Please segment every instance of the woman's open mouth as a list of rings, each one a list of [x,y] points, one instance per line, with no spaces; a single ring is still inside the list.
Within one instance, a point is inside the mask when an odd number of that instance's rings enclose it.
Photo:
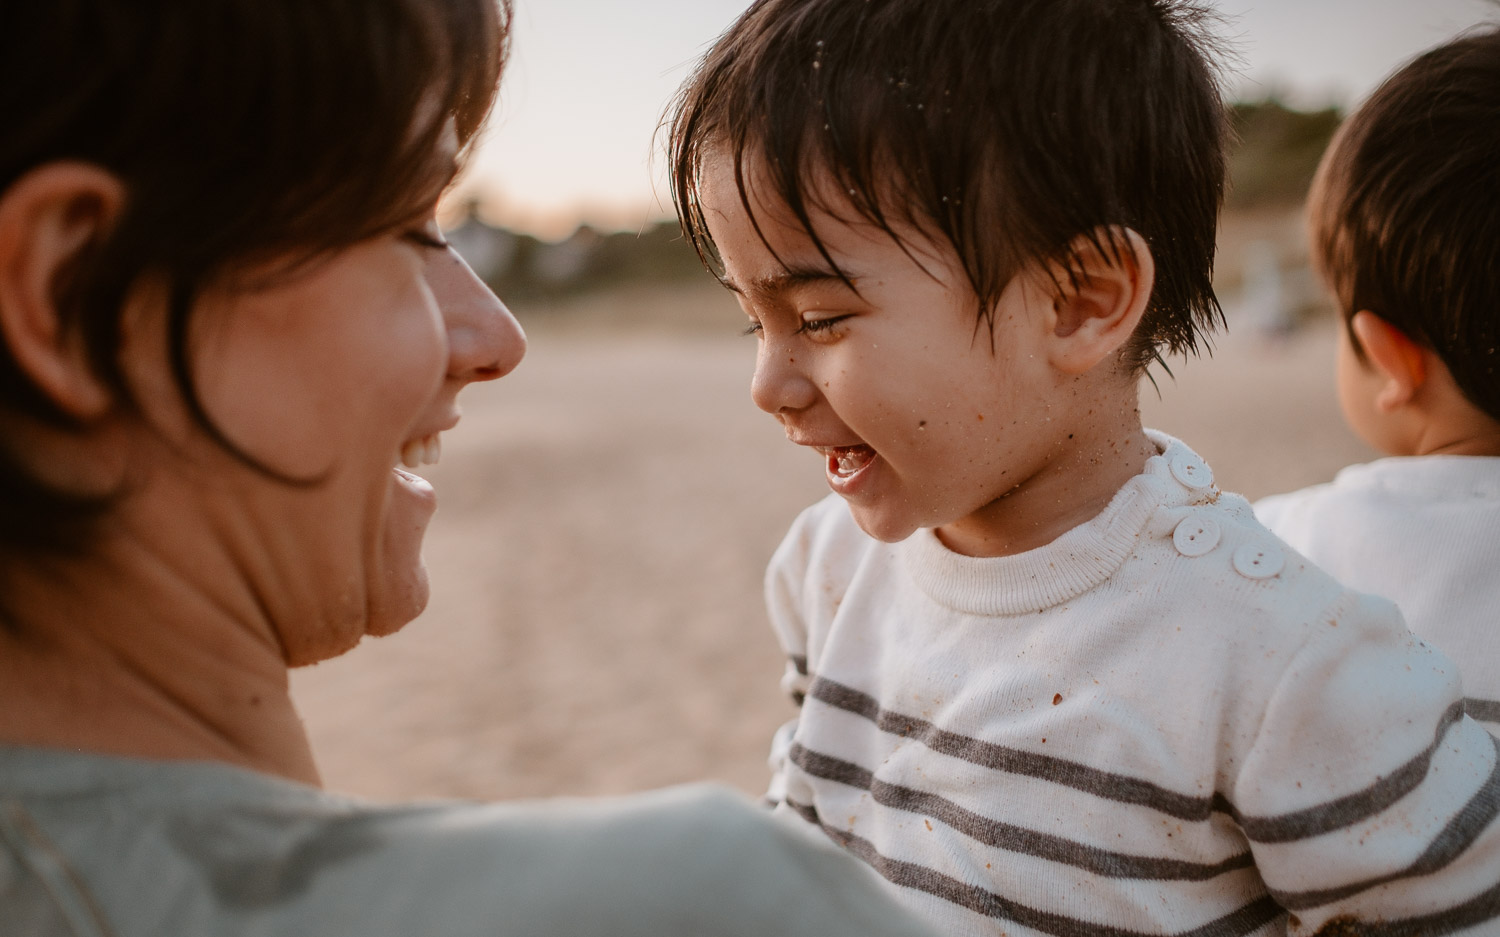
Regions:
[[[397,457],[397,464],[393,468],[393,473],[408,491],[419,495],[426,501],[434,498],[433,488],[425,478],[411,471],[427,466],[437,465],[441,456],[441,447],[439,433],[433,433],[428,435],[410,440],[403,444]]]

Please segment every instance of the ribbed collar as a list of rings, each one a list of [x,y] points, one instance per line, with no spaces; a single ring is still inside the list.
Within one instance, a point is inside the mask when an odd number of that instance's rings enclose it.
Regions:
[[[1153,430],[1145,431],[1159,452],[1148,460],[1142,473],[1127,481],[1100,514],[1037,549],[1010,556],[978,558],[961,555],[943,546],[932,528],[922,528],[898,546],[904,565],[920,589],[936,602],[961,612],[987,616],[1033,613],[1061,604],[1099,585],[1113,575],[1134,550],[1151,517],[1163,508],[1185,507],[1217,489],[1192,489],[1175,480],[1171,468],[1174,461],[1203,461],[1182,442]]]

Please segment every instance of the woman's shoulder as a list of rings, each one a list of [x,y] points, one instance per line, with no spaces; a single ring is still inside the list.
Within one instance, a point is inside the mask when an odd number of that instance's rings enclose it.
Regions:
[[[802,933],[915,935],[869,881],[867,871],[830,846],[778,822],[735,791],[704,783],[621,797],[487,804],[456,801],[375,804],[224,766],[41,754],[0,750],[0,844],[0,865],[13,865],[0,880],[20,883],[0,890],[0,905],[59,901],[47,869],[60,863],[77,894],[63,896],[55,913],[91,906],[116,934],[225,933],[278,937],[312,932],[337,935],[569,933],[627,935]],[[36,785],[50,774],[64,783],[50,795]]]

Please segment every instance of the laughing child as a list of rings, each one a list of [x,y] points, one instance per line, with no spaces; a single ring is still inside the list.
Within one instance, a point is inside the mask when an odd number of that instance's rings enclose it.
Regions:
[[[1395,600],[1412,629],[1461,664],[1468,714],[1500,732],[1500,210],[1500,31],[1491,27],[1428,51],[1391,77],[1346,121],[1322,162],[1309,202],[1308,217],[1315,264],[1334,294],[1343,320],[1337,366],[1339,393],[1348,425],[1387,458],[1347,468],[1332,482],[1264,500],[1254,506],[1261,521],[1344,583]]]
[[[1495,933],[1500,907],[1500,785],[1494,740],[1465,715],[1454,666],[1409,634],[1392,604],[1347,590],[1278,542],[1185,444],[1140,425],[1137,381],[1157,355],[1193,351],[1219,316],[1209,279],[1223,176],[1223,115],[1201,12],[1173,0],[758,0],[714,46],[684,87],[669,119],[674,196],[688,234],[743,307],[759,345],[751,397],[822,463],[833,494],[797,519],[767,573],[770,612],[789,661],[785,683],[801,710],[774,742],[771,800],[867,860],[905,900],[955,935],[1430,933]]]

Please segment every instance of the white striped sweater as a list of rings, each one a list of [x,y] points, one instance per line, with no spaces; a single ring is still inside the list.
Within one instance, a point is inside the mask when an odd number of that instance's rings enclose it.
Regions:
[[[840,500],[831,497],[803,512],[772,561],[767,582],[770,613],[789,660],[785,685],[801,708],[773,743],[771,801],[822,829],[875,867],[905,901],[951,935],[1251,935],[1337,933],[1388,935],[1500,934],[1500,777],[1495,740],[1465,715],[1454,665],[1407,632],[1393,605],[1340,586],[1261,528],[1243,498],[1218,492],[1203,461],[1178,441],[1153,433],[1160,450],[1099,516],[1041,549],[1010,557],[975,559],[948,552],[929,529],[893,546],[863,535]]]

